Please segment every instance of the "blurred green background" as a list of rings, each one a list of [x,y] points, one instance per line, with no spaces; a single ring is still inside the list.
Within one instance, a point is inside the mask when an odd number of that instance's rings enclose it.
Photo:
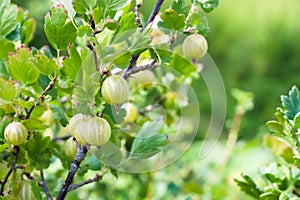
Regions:
[[[280,94],[286,94],[292,85],[299,85],[300,63],[300,43],[299,39],[300,33],[300,23],[298,19],[300,8],[298,0],[254,0],[250,1],[232,0],[221,0],[219,7],[208,16],[211,29],[208,39],[210,55],[214,60],[222,75],[227,93],[227,121],[222,137],[213,152],[206,158],[202,160],[196,159],[202,140],[195,141],[191,149],[178,161],[173,165],[160,172],[149,174],[140,175],[121,174],[118,182],[111,178],[105,178],[102,183],[96,184],[79,190],[83,199],[90,193],[99,194],[92,198],[98,199],[102,196],[107,196],[100,199],[111,199],[108,195],[116,195],[116,199],[142,199],[152,195],[153,199],[182,199],[189,195],[194,199],[246,199],[233,182],[232,178],[237,177],[240,172],[247,172],[251,174],[256,174],[258,165],[271,161],[269,151],[262,147],[262,136],[268,133],[265,126],[266,121],[273,118],[274,108],[280,104]],[[254,93],[255,99],[255,108],[244,115],[239,134],[239,142],[226,166],[220,166],[220,156],[225,148],[224,144],[235,109],[236,102],[230,94],[232,88],[236,88]],[[32,16],[36,18],[38,24],[35,39],[30,45],[38,47],[48,44],[43,31],[43,19],[45,14],[51,7],[51,2],[47,0],[12,0],[17,4],[28,9]],[[202,104],[201,119],[209,117],[210,112],[209,101],[209,95],[202,92],[201,87],[198,94]],[[142,10],[146,19],[156,1],[150,0],[144,2]],[[164,3],[165,9],[173,0],[169,0]],[[158,188],[163,188],[159,194],[154,192]],[[70,198],[76,199],[76,192]],[[206,124],[200,126],[200,134],[202,129]],[[126,191],[129,186],[131,191]]]

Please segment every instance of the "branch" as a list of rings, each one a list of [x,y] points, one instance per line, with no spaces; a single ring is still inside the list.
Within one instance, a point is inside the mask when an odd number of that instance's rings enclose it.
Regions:
[[[145,27],[151,23],[152,22],[153,22],[160,9],[162,4],[163,4],[164,0],[157,0],[156,4],[146,23]]]
[[[46,194],[46,196],[47,200],[52,200],[51,194],[50,194],[47,186],[46,183],[44,176],[43,170],[40,170],[41,182],[39,184],[43,189]]]
[[[153,69],[159,66],[156,62],[156,60],[153,60],[152,62],[146,65],[137,67],[135,68],[133,68],[130,70],[124,75],[123,76],[125,79],[129,77],[131,75],[139,72],[142,71],[150,69]]]
[[[14,158],[10,168],[3,181],[2,182],[1,188],[0,191],[0,196],[4,196],[4,189],[5,185],[7,182],[10,176],[15,169],[15,167],[18,157],[19,152],[19,148],[18,146],[14,146],[13,152]]]
[[[68,192],[69,187],[72,183],[76,173],[78,170],[81,163],[84,159],[86,155],[88,150],[86,145],[81,145],[83,146],[78,146],[78,148],[77,153],[73,162],[70,167],[70,169],[67,177],[59,194],[58,195],[56,200],[63,200],[67,194]]]
[[[97,59],[97,54],[92,44],[88,41],[87,43],[87,47],[89,48],[92,53],[94,58],[95,68],[97,72],[100,70]]]
[[[100,181],[103,177],[102,173],[100,176],[100,174],[96,174],[96,176],[95,177],[81,182],[77,184],[71,184],[68,189],[68,192],[72,190],[74,190],[85,185],[95,182]]]
[[[52,89],[55,84],[57,77],[54,78],[54,79],[50,81],[48,85],[42,93],[39,98],[40,98],[40,99],[43,103],[46,93]],[[29,119],[32,112],[37,105],[39,105],[39,102],[35,102],[33,106],[30,109],[25,118],[25,119]]]
[[[151,13],[146,23],[144,28],[141,29],[141,33],[143,31],[145,27],[150,24],[154,20],[160,9],[162,4],[163,4],[164,0],[157,0],[156,4]],[[122,75],[123,79],[126,75],[134,66],[139,57],[140,54],[136,54],[138,55],[133,55],[131,59],[130,64],[124,71]]]

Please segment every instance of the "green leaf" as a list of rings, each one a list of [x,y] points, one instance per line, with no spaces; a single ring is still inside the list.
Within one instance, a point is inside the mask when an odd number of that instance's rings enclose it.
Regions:
[[[113,176],[117,179],[118,179],[118,171],[116,169],[112,168],[110,168],[110,171]]]
[[[119,26],[118,22],[112,19],[107,19],[105,22],[104,27],[108,28],[110,30],[116,30]]]
[[[296,129],[300,128],[300,113],[297,113],[294,118],[294,128]]]
[[[45,137],[43,137],[42,133],[36,133],[34,136],[29,139],[27,143],[25,143],[24,148],[26,151],[26,158],[32,168],[39,170],[45,169],[49,167],[51,157],[50,148],[49,149],[50,141],[51,141],[49,136]]]
[[[159,118],[154,121],[150,122],[146,122],[142,127],[134,140],[130,151],[132,159],[133,158],[147,158],[152,156],[156,154],[160,151],[160,147],[161,147],[167,144],[167,135],[165,134],[160,134],[159,132],[163,127],[164,123],[162,118]]]
[[[87,165],[88,165],[90,170],[99,170],[101,169],[101,165],[102,165],[100,161],[94,156],[89,157],[88,160],[84,163]]]
[[[64,6],[68,13],[68,15],[70,19],[74,18],[74,17],[76,14],[75,10],[73,9],[72,0],[52,0],[52,5],[54,5],[54,6],[58,4],[60,4],[64,5]]]
[[[59,68],[56,64],[56,63],[53,59],[49,58],[46,56],[40,51],[38,51],[36,55],[35,55],[33,59],[31,59],[33,65],[43,74],[47,76],[52,75],[55,71],[59,69]]]
[[[63,64],[63,65],[65,69],[66,74],[74,81],[76,80],[77,75],[82,63],[81,58],[75,46],[76,45],[71,45],[68,49],[69,57],[64,59]]]
[[[96,0],[74,0],[72,3],[75,10],[78,14],[83,14],[88,11],[92,11],[96,4]]]
[[[212,11],[216,8],[217,8],[219,4],[219,0],[197,0],[200,1],[200,4],[203,10],[207,13],[211,12]]]
[[[41,187],[36,183],[38,182],[32,181],[30,182],[31,186],[31,189],[34,195],[36,200],[42,200],[42,196],[41,194],[42,190]]]
[[[288,119],[290,120],[294,120],[294,118],[300,111],[300,106],[299,91],[297,87],[295,86],[294,85],[290,91],[288,96],[284,95],[281,96],[281,101],[283,106],[285,110],[284,112]]]
[[[62,110],[62,109],[55,105],[51,104],[50,107],[53,112],[53,115],[52,115],[54,119],[58,120],[63,127],[65,127],[68,123],[68,121],[63,111]]]
[[[171,8],[175,10],[178,14],[182,14],[186,16],[187,16],[189,12],[189,8],[186,4],[185,6],[185,1],[183,0],[174,0],[172,5]]]
[[[253,180],[248,175],[242,174],[241,175],[244,180],[243,181],[237,180],[239,179],[234,179],[234,180],[240,188],[240,190],[241,190],[251,196],[257,199],[259,199],[260,196],[263,192],[263,190],[257,186]]]
[[[17,6],[13,4],[10,4],[10,0],[1,0],[0,3],[0,39],[2,39],[10,33],[15,29],[18,23],[17,20]]]
[[[183,57],[177,54],[173,54],[173,56],[170,65],[173,69],[177,70],[178,72],[179,73],[186,76],[191,75],[189,74],[196,71],[196,67],[190,62]]]
[[[268,128],[271,132],[274,132],[278,134],[284,134],[283,129],[284,131],[284,128],[281,123],[271,120],[273,121],[269,121],[265,124],[267,124]]]
[[[115,35],[113,40],[111,41],[114,43],[118,43],[126,40],[134,33],[137,28],[137,26],[135,22],[135,14],[132,12],[128,12],[130,13],[124,14],[122,15],[120,21],[120,25]]]
[[[73,105],[73,109],[75,109],[75,113],[79,113],[88,114],[94,109],[92,109],[95,105],[95,96],[98,92],[100,88],[100,84],[99,80],[100,76],[99,75],[98,77],[96,73],[94,77],[89,76],[85,76],[83,80],[83,85],[81,85],[77,86],[74,90],[74,102],[76,102],[74,106]]]
[[[99,5],[101,5],[103,7],[107,8],[111,10],[118,10],[126,6],[126,5],[128,1],[129,0],[98,0]]]
[[[23,123],[29,131],[30,130],[44,130],[49,127],[45,125],[42,121],[38,119],[31,118],[27,120],[22,121],[24,122]]]
[[[175,30],[182,30],[184,28],[185,24],[185,22],[186,16],[182,14],[178,14],[174,9],[167,9],[162,13],[161,18],[163,21],[164,22],[159,22],[159,26],[166,28],[172,29]]]
[[[5,39],[0,40],[0,50],[1,48],[0,55],[0,60],[6,61],[7,59],[8,61],[8,54],[11,52],[15,53],[15,47],[14,43],[4,38]]]
[[[35,68],[32,64],[30,60],[32,59],[31,51],[29,49],[25,48],[19,48],[17,51],[16,55],[10,55],[7,63],[7,67],[13,79],[27,85],[35,83],[38,79],[39,75],[39,70]]]
[[[17,93],[16,89],[13,83],[14,82],[3,80],[0,76],[0,106],[11,103],[12,99],[13,101],[17,94]]]
[[[141,53],[146,50],[146,49],[150,47],[149,44],[151,43],[151,39],[150,36],[146,36],[147,32],[145,29],[141,34],[139,30],[137,30],[134,34],[134,40],[131,45],[128,49],[131,53],[133,55],[135,55]]]
[[[69,43],[74,42],[77,36],[76,33],[76,29],[72,23],[71,21],[67,22],[68,15],[66,9],[60,5],[58,5],[52,9],[51,14],[51,15],[48,13],[45,18],[45,27],[44,27],[46,35],[49,41],[54,48],[58,50],[65,50],[69,44]]]
[[[114,106],[112,106],[108,104],[106,104],[105,106],[105,110],[104,108],[103,113],[107,114],[110,118],[111,120],[112,118],[113,122],[117,124],[122,122],[123,121],[125,116],[126,116],[126,110],[123,108],[122,108],[117,112]]]
[[[0,153],[4,151],[4,150],[10,146],[9,144],[5,143],[6,144],[1,144],[0,147]]]
[[[28,44],[31,42],[34,36],[34,34],[36,27],[36,23],[34,19],[32,18],[28,19],[26,19],[22,24],[20,31],[20,35],[21,43]]]
[[[196,9],[191,12],[193,13],[190,13],[187,23],[188,27],[191,27],[195,29],[197,33],[201,34],[205,36],[210,32],[210,30],[208,20],[206,16],[201,11],[201,9]]]

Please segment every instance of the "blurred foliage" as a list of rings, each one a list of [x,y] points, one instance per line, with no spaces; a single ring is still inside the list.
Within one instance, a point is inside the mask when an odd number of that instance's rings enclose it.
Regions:
[[[300,11],[297,0],[291,0],[283,1],[279,0],[253,1],[246,1],[233,0],[229,1],[221,1],[217,11],[208,16],[210,24],[211,30],[208,41],[209,45],[209,53],[217,65],[223,77],[224,83],[228,93],[232,87],[253,92],[255,97],[255,106],[253,111],[248,113],[243,120],[241,131],[242,138],[253,138],[256,134],[260,132],[260,127],[265,128],[264,123],[272,117],[273,108],[279,103],[279,96],[287,90],[291,85],[299,83],[300,59],[298,53],[300,50],[300,43],[297,43],[300,31],[300,24],[296,17]],[[228,117],[233,116],[232,109],[234,102],[228,95]]]

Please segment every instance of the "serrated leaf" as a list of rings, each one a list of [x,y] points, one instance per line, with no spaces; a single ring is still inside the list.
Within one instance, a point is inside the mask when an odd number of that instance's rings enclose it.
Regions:
[[[294,128],[296,129],[300,128],[300,112],[296,114],[293,121],[294,121]]]
[[[97,75],[93,77],[87,76],[83,79],[83,85],[80,85],[75,88],[74,89],[74,102],[76,102],[73,108],[77,114],[78,113],[89,114],[96,102],[95,101],[95,97],[100,88],[100,83]]]
[[[150,122],[146,122],[142,127],[134,140],[130,151],[131,155],[129,155],[133,158],[147,158],[152,156],[158,153],[159,152],[161,147],[167,144],[167,136],[168,135],[159,133],[159,132],[163,127],[164,123],[162,118],[159,118],[154,121]]]
[[[35,169],[40,170],[48,168],[48,167],[50,163],[51,155],[49,147],[51,141],[49,136],[43,137],[42,133],[36,133],[36,135],[35,135],[29,139],[27,143],[25,143],[24,148],[26,151],[26,158],[32,168]]]
[[[287,117],[289,120],[293,120],[296,114],[298,114],[300,111],[300,106],[299,91],[297,87],[295,86],[294,85],[290,91],[288,96],[284,95],[281,96],[281,101],[283,106],[285,110],[284,112]]]
[[[189,7],[187,6],[186,5],[184,0],[174,0],[172,5],[171,8],[175,10],[178,14],[185,14],[183,15],[187,16],[189,11]]]
[[[22,24],[21,28],[20,29],[20,35],[21,43],[28,44],[31,42],[34,36],[35,28],[36,30],[36,21],[32,18],[28,19],[26,19]]]
[[[219,4],[219,0],[199,0],[200,2],[200,4],[203,10],[207,13],[208,13],[212,11],[216,8],[217,8]]]
[[[19,48],[16,53],[15,55],[10,55],[8,59],[7,66],[8,69],[13,79],[18,81],[26,85],[29,85],[34,83],[38,80],[39,74],[39,70],[35,68],[32,64],[30,60],[32,59],[31,51],[29,49],[25,48]]]
[[[257,199],[259,199],[260,196],[263,192],[263,190],[259,188],[256,184],[252,179],[252,178],[245,174],[241,174],[241,175],[244,180],[243,181],[237,180],[239,179],[234,179],[234,180],[240,188],[240,190],[241,190],[251,196]]]
[[[0,50],[1,48],[0,55],[0,60],[6,61],[7,59],[8,61],[8,54],[11,52],[15,53],[16,51],[15,52],[15,47],[14,43],[4,38],[5,39],[0,40]]]
[[[3,80],[0,76],[0,106],[4,104],[5,102],[9,102],[13,100],[16,96],[17,92],[16,88],[13,83],[14,82]]]
[[[126,5],[128,1],[129,0],[98,0],[99,5],[100,5],[111,10],[118,10],[126,6]]]
[[[51,104],[50,107],[53,112],[53,115],[52,115],[54,119],[58,120],[63,127],[65,127],[68,123],[68,121],[64,113],[60,108],[55,105]]]
[[[74,9],[73,10],[72,0],[52,0],[52,5],[54,6],[58,4],[60,4],[64,5],[64,6],[66,9],[68,13],[68,15],[70,18],[71,20],[76,14],[76,13]]]
[[[46,56],[40,51],[38,51],[36,55],[31,60],[33,65],[43,74],[47,76],[52,75],[55,71],[56,70],[60,69],[59,68],[56,63],[53,59],[49,58]]]
[[[72,23],[71,21],[67,22],[68,15],[66,9],[60,5],[58,5],[52,9],[51,14],[50,16],[49,12],[45,17],[45,25],[44,27],[46,35],[49,41],[54,48],[58,50],[63,50],[67,49],[67,46],[76,39],[77,35],[76,34],[76,29]]]
[[[205,36],[207,35],[210,30],[208,20],[206,16],[203,13],[200,8],[196,8],[198,9],[194,9],[192,13],[189,15],[187,23],[188,27],[193,27],[196,31],[196,32]]]
[[[65,69],[66,74],[74,81],[76,80],[77,75],[82,63],[81,58],[75,46],[76,45],[71,45],[70,48],[68,48],[69,57],[64,59],[63,64],[63,65]]]
[[[78,14],[83,14],[88,11],[92,11],[95,6],[97,1],[95,0],[74,0],[72,3],[75,10]]]
[[[16,27],[18,23],[17,20],[17,6],[13,4],[10,3],[10,0],[4,0],[0,1],[0,39],[2,39],[13,31]]]
[[[185,22],[186,16],[182,14],[178,14],[174,9],[167,9],[162,13],[161,18],[164,21],[159,23],[160,27],[161,25],[165,28],[167,28],[175,30],[182,30],[184,28],[185,24]]]

